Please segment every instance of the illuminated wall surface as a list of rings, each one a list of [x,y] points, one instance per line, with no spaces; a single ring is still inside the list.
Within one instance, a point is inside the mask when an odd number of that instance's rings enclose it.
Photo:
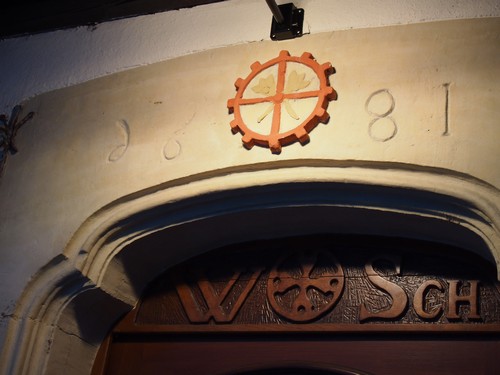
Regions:
[[[0,112],[9,116],[14,104],[23,104],[19,119],[34,114],[16,133],[16,155],[2,151],[4,165],[0,183],[0,342],[4,342],[1,371],[42,371],[68,368],[43,337],[52,336],[62,317],[72,321],[57,288],[68,279],[75,280],[74,290],[97,286],[121,302],[131,305],[139,298],[115,281],[121,277],[126,285],[126,274],[116,269],[108,272],[110,262],[123,246],[148,233],[184,222],[179,207],[170,223],[162,219],[113,238],[109,233],[129,226],[128,219],[141,212],[206,196],[249,188],[285,184],[327,183],[382,187],[442,196],[447,205],[428,207],[399,206],[397,201],[380,203],[380,211],[405,213],[445,221],[470,234],[459,244],[452,234],[414,231],[415,237],[473,247],[477,238],[485,245],[479,254],[498,265],[500,261],[499,215],[500,101],[500,9],[495,1],[398,2],[386,1],[383,7],[370,2],[343,6],[333,1],[303,1],[297,4],[306,11],[305,34],[302,38],[280,42],[269,41],[270,13],[263,1],[231,1],[208,6],[98,25],[96,31],[84,28],[0,41]],[[265,144],[243,147],[242,134],[230,128],[236,114],[228,112],[228,100],[236,98],[235,81],[247,78],[257,66],[277,57],[285,50],[298,58],[308,51],[319,64],[331,63],[336,72],[327,78],[339,97],[324,104],[330,117],[309,128],[309,142],[292,142],[273,153]],[[280,100],[281,115],[276,117],[276,101],[240,106],[244,122],[255,132],[268,134],[278,121],[281,130],[297,128],[313,111],[315,98]],[[322,89],[320,78],[304,64],[289,63],[285,77],[285,91],[297,92]],[[278,67],[270,67],[250,82],[244,96],[267,96],[264,79],[279,81]],[[252,207],[252,199],[247,196],[233,207],[242,212]],[[213,241],[210,246],[246,239],[237,229],[232,239]],[[385,235],[383,227],[367,226],[358,230]],[[271,197],[269,204],[287,205],[287,196]],[[88,369],[94,351],[89,349],[80,368]],[[347,226],[330,230],[357,233],[355,226]],[[76,342],[58,339],[68,347],[80,348]],[[196,246],[178,259],[202,251]],[[197,216],[218,214],[214,207]],[[68,331],[79,329],[74,320],[69,325]],[[79,361],[76,348],[68,358]],[[42,344],[29,348],[26,340]],[[167,251],[177,252],[175,241]],[[362,207],[362,198],[351,204]],[[277,224],[283,235],[292,235]],[[255,230],[264,237],[273,233]],[[400,228],[402,236],[411,231]]]

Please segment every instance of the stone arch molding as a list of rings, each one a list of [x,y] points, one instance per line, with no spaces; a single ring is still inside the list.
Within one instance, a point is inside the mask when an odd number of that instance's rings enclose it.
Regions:
[[[28,286],[20,299],[14,316],[10,321],[0,369],[2,374],[54,374],[58,373],[89,374],[99,345],[115,321],[134,306],[146,284],[167,268],[200,253],[222,246],[254,239],[318,233],[368,234],[422,239],[455,245],[472,250],[494,263],[500,270],[499,195],[497,189],[477,179],[451,171],[393,163],[361,162],[337,162],[318,160],[296,160],[223,169],[184,178],[129,195],[109,204],[87,219],[78,230],[63,253],[44,266]]]

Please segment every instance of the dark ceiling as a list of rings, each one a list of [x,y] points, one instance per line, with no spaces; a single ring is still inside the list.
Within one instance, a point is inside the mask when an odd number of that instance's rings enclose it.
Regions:
[[[173,10],[222,1],[225,0],[16,0],[4,2],[0,5],[0,39],[17,36],[26,35],[86,25],[93,25],[103,22],[118,19]]]

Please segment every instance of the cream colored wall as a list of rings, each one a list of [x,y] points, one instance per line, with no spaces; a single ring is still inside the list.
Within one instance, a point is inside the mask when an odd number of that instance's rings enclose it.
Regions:
[[[217,3],[169,12],[107,22],[95,25],[22,37],[0,40],[0,81],[3,88],[0,92],[0,113],[9,113],[13,106],[24,100],[40,94],[118,72],[210,49],[265,40],[269,40],[271,13],[264,0],[227,0]],[[305,9],[304,33],[313,34],[331,31],[398,25],[445,20],[491,17],[500,17],[500,3],[496,0],[357,0],[348,2],[340,0],[295,0],[294,4]],[[291,1],[279,0],[278,5]]]
[[[32,276],[51,261],[84,274],[94,284],[102,283],[98,273],[87,267],[90,249],[84,246],[96,223],[109,211],[116,216],[122,215],[111,208],[137,195],[145,198],[139,205],[145,208],[156,195],[163,194],[163,204],[205,193],[288,182],[344,181],[427,192],[454,198],[466,205],[469,211],[443,212],[422,211],[422,216],[435,217],[462,227],[483,239],[496,262],[500,261],[499,225],[500,175],[498,167],[500,134],[498,123],[500,103],[500,18],[490,18],[319,33],[280,43],[265,41],[209,50],[130,70],[38,96],[24,103],[24,113],[35,111],[35,116],[18,134],[16,141],[21,152],[9,158],[0,187],[2,283],[3,308],[11,323],[8,343],[14,345],[24,317],[13,315],[14,306]],[[240,134],[232,135],[226,102],[235,95],[234,81],[250,73],[250,65],[255,61],[264,62],[278,55],[281,49],[295,55],[310,51],[320,63],[330,61],[337,71],[330,79],[339,99],[329,103],[330,121],[312,130],[310,143],[304,146],[298,143],[285,147],[278,156],[259,146],[249,150],[242,147]],[[25,295],[17,311],[22,311],[34,297]],[[391,112],[379,118],[374,113]],[[110,294],[122,292],[109,289]]]

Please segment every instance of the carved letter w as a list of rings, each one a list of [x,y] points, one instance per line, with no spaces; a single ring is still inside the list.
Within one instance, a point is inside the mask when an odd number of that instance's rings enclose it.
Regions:
[[[182,304],[189,319],[193,323],[208,323],[212,318],[219,323],[227,323],[232,321],[242,306],[256,282],[262,270],[258,269],[251,274],[248,280],[240,280],[242,272],[234,272],[221,290],[217,291],[212,283],[199,271],[197,276],[196,285],[201,293],[195,293],[195,288],[189,286],[186,282],[181,272],[174,273],[172,277]],[[239,288],[233,288],[238,281],[239,285],[244,285],[243,289]],[[224,303],[226,299],[231,299],[232,303]]]

